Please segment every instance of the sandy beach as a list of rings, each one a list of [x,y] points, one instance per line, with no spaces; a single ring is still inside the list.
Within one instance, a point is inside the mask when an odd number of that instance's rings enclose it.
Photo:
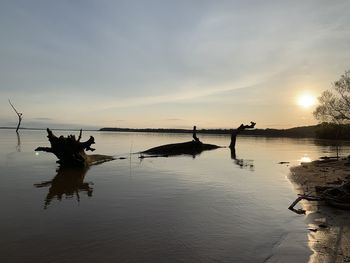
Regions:
[[[350,262],[350,211],[333,208],[321,201],[309,201],[303,200],[298,204],[296,208],[301,208],[306,211],[305,218],[309,230],[308,239],[308,244],[313,253],[310,257],[309,262]],[[298,194],[304,194],[317,195],[317,188],[322,187],[339,186],[350,179],[350,167],[346,158],[339,160],[329,159],[323,160],[319,160],[309,163],[303,163],[299,166],[291,168],[290,180],[293,184]]]

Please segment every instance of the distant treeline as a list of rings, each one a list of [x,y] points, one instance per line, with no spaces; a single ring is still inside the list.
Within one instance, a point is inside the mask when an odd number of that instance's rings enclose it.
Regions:
[[[286,129],[261,129],[245,130],[240,134],[253,136],[276,137],[308,138],[333,139],[350,139],[350,125],[338,125],[326,123],[323,123],[318,125],[298,127]],[[99,131],[124,132],[141,132],[164,133],[192,133],[192,130],[186,129],[179,129],[147,128],[140,129],[128,128],[103,128]],[[201,129],[196,132],[198,133],[207,134],[231,134],[234,129]]]
[[[315,133],[316,138],[329,139],[335,139],[350,140],[350,126],[348,123],[347,125],[343,124],[325,123],[319,124],[316,130]]]

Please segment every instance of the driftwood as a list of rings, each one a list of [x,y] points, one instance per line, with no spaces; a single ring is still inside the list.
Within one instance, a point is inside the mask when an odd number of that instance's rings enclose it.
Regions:
[[[92,135],[86,142],[80,142],[82,135],[82,131],[81,129],[77,140],[74,135],[70,135],[67,137],[60,136],[60,137],[55,136],[51,130],[47,129],[48,137],[51,147],[39,147],[34,150],[37,151],[43,151],[53,153],[60,160],[56,161],[61,165],[64,166],[79,167],[83,167],[108,161],[115,159],[111,156],[101,155],[87,155],[84,151],[94,151],[95,149],[91,148],[91,145],[96,143]]]
[[[346,210],[350,210],[350,181],[339,186],[333,187],[328,187],[324,188],[322,192],[317,196],[303,195],[299,195],[298,198],[287,208],[299,214],[304,214],[305,212],[304,210],[300,209],[296,209],[294,208],[296,204],[300,202],[301,200],[316,201],[324,201],[329,205],[337,208]]]
[[[305,214],[306,212],[305,210],[301,209],[297,209],[293,208],[302,200],[315,201],[322,201],[323,199],[322,197],[306,195],[299,195],[297,199],[288,207],[288,209],[298,214]]]
[[[216,149],[221,147],[216,145],[210,144],[206,144],[199,141],[188,141],[188,142],[169,144],[163,145],[149,149],[145,151],[141,152],[141,153],[145,154],[165,156],[184,155],[190,155],[194,156],[199,154],[207,150],[211,150]]]
[[[193,129],[193,137],[194,141],[199,142],[200,141],[196,134],[196,126],[194,126]]]
[[[350,210],[350,182],[348,182],[336,187],[332,187],[323,191],[322,196],[328,205],[330,205],[337,208],[348,210]]]
[[[17,111],[13,104],[12,104],[10,100],[9,101],[8,99],[9,103],[17,115],[18,117],[18,123],[16,128],[16,132],[17,134],[20,127],[21,122],[23,118],[23,116],[22,118],[23,114]]]
[[[149,149],[145,151],[141,152],[141,154],[144,154],[150,155],[158,157],[163,157],[179,155],[191,155],[194,157],[204,151],[220,148],[221,147],[216,145],[210,144],[202,143],[199,139],[196,134],[196,126],[194,126],[193,129],[193,140],[191,141],[180,143],[169,144],[163,145]],[[141,158],[145,158],[145,156],[141,155],[140,159]]]
[[[250,124],[251,125],[246,125],[242,124],[236,129],[234,129],[231,135],[231,141],[229,147],[231,148],[235,148],[236,143],[236,139],[237,135],[243,131],[243,130],[247,129],[251,129],[255,127],[256,123],[251,121]]]

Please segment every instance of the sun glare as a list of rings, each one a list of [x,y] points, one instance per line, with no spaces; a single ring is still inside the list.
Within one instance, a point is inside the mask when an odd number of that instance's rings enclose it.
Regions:
[[[316,101],[316,98],[314,96],[310,95],[303,95],[298,98],[298,105],[304,107],[304,108],[308,108],[314,105],[315,105]]]
[[[302,163],[308,163],[312,161],[310,157],[306,155],[302,156],[304,157],[301,157],[299,161]]]

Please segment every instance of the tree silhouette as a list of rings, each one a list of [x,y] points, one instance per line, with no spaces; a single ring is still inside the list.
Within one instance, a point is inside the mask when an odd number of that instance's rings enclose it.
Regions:
[[[17,134],[19,129],[23,116],[22,118],[23,114],[19,112],[18,112],[14,106],[11,102],[9,98],[8,102],[9,100],[9,103],[17,115],[19,120],[18,123],[16,130]]]
[[[231,136],[231,141],[229,147],[230,148],[235,148],[236,143],[236,139],[237,135],[243,131],[243,130],[248,129],[253,129],[255,127],[256,123],[252,121],[251,120],[250,125],[246,125],[242,124],[236,129],[233,130]]]
[[[339,124],[346,124],[350,123],[350,71],[346,71],[339,80],[334,82],[331,90],[324,91],[318,99],[320,104],[313,113],[316,119],[325,122],[329,122]]]
[[[42,151],[52,153],[60,160],[56,161],[62,166],[69,167],[86,167],[90,165],[97,164],[108,161],[114,160],[113,156],[101,155],[97,154],[91,155],[87,155],[84,151],[94,151],[95,149],[91,148],[91,145],[96,143],[92,135],[86,142],[81,142],[82,134],[82,129],[80,131],[78,139],[73,135],[69,135],[66,137],[62,136],[56,137],[50,129],[47,129],[48,137],[51,147],[37,147],[34,151]]]

